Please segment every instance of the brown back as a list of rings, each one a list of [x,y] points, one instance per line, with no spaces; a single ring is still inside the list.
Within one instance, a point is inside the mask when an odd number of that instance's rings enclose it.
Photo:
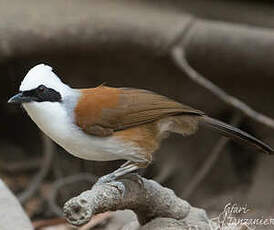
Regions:
[[[89,134],[106,136],[112,134],[112,132],[101,132],[100,129],[109,129],[114,132],[120,130],[122,130],[139,125],[148,123],[171,116],[187,114],[192,114],[201,115],[205,113],[160,95],[146,90],[126,88],[115,88],[100,86],[100,87],[89,89],[85,89],[81,90],[82,94],[77,107],[75,108],[76,124]],[[95,132],[93,126],[97,127]]]

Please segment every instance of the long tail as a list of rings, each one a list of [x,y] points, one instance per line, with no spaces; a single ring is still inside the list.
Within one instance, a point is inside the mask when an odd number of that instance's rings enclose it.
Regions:
[[[201,124],[213,129],[223,135],[233,139],[237,141],[243,142],[264,152],[270,154],[274,154],[274,151],[270,146],[254,137],[247,133],[237,128],[231,126],[225,123],[205,115],[202,115],[201,120]]]

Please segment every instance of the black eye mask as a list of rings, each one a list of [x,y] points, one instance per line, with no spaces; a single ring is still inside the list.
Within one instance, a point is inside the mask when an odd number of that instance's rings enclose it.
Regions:
[[[61,102],[62,98],[60,93],[51,88],[47,88],[46,86],[42,85],[41,85],[36,88],[36,89],[25,91],[22,92],[23,97],[28,99],[28,102],[34,101],[39,102],[47,102],[45,101],[52,102]]]

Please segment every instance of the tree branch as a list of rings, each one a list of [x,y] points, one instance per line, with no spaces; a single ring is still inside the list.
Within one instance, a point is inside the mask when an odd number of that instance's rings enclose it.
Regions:
[[[271,118],[263,114],[256,111],[245,103],[240,100],[237,98],[230,95],[223,90],[207,79],[194,69],[191,66],[188,62],[185,54],[184,47],[179,46],[175,46],[172,50],[171,53],[174,60],[177,65],[190,79],[208,90],[215,95],[220,99],[227,104],[228,104],[254,120],[263,124],[271,128],[274,128],[274,120]]]
[[[108,211],[113,211],[117,210],[130,209],[135,212],[141,225],[143,225],[158,217],[164,217],[179,220],[183,220],[193,212],[199,216],[200,211],[197,213],[189,203],[177,197],[172,190],[163,187],[155,181],[139,177],[131,173],[127,178],[123,178],[118,181],[112,182],[105,184],[95,184],[92,189],[84,192],[78,196],[71,199],[64,204],[64,215],[71,224],[80,225],[87,223],[93,215],[94,215]],[[204,221],[204,215],[200,218]],[[133,175],[135,179],[132,179]]]

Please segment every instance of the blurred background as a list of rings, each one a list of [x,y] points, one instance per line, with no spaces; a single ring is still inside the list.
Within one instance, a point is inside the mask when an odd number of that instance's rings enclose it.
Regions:
[[[235,125],[274,146],[273,128],[257,122],[239,112],[190,79],[176,64],[171,54],[173,46],[181,46],[185,51],[188,62],[197,71],[230,94],[242,100],[256,110],[274,118],[274,76],[274,1],[242,0],[179,0],[154,0],[108,1],[85,0],[81,1],[61,0],[36,1],[0,0],[0,110],[1,121],[0,156],[0,177],[19,198],[32,221],[51,219],[57,217],[64,202],[84,190],[90,188],[95,178],[110,172],[118,167],[123,161],[105,162],[89,162],[73,157],[41,135],[38,129],[21,107],[6,104],[9,97],[17,92],[21,81],[29,69],[39,63],[49,64],[64,82],[75,88],[95,87],[103,83],[109,86],[142,88],[157,92],[201,110],[214,117]],[[247,215],[274,217],[274,158],[263,155],[241,145],[221,139],[219,135],[202,128],[196,135],[184,138],[180,136],[172,135],[155,155],[153,164],[142,173],[144,177],[153,179],[174,190],[177,195],[189,201],[192,205],[206,209],[210,218],[218,215],[229,201],[247,205],[254,210]],[[116,225],[120,227],[129,220],[122,216],[102,222],[96,229],[120,229]]]

